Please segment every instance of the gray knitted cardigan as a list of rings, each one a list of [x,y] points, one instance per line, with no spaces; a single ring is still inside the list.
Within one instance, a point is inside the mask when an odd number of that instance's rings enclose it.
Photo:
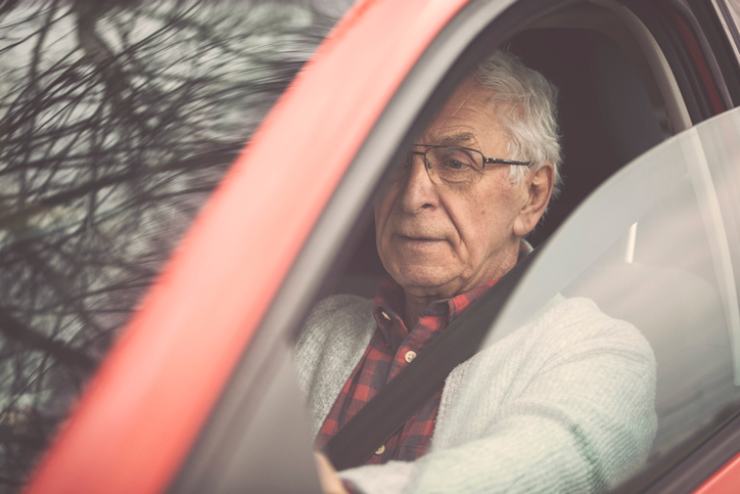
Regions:
[[[429,453],[414,462],[391,461],[383,465],[369,465],[342,471],[341,476],[352,481],[366,493],[397,493],[598,492],[614,486],[645,462],[656,430],[656,418],[654,410],[655,362],[652,350],[640,332],[631,325],[604,315],[591,301],[582,298],[566,299],[559,297],[525,325],[492,344],[453,370],[446,380]],[[306,392],[314,433],[318,431],[346,380],[361,358],[375,328],[371,300],[339,294],[322,301],[311,314],[296,348],[295,358],[301,386]]]

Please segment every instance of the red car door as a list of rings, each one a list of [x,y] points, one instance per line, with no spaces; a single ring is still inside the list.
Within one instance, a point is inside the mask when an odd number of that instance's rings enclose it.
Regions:
[[[85,395],[37,470],[28,492],[78,492],[81,485],[88,492],[158,492],[164,489],[186,454],[243,351],[247,347],[278,288],[327,201],[379,115],[415,61],[464,2],[390,1],[365,1],[354,7],[334,30],[268,116],[181,243],[179,249],[87,389]]]

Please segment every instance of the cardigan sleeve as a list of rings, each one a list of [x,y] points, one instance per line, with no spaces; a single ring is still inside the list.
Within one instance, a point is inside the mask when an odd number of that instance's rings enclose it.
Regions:
[[[339,475],[351,481],[366,493],[387,492],[451,493],[600,492],[616,486],[638,468],[647,457],[655,434],[656,422],[654,407],[655,379],[655,362],[651,348],[642,335],[632,326],[599,314],[595,319],[579,317],[577,323],[560,325],[552,340],[538,334],[540,351],[548,354],[539,364],[523,390],[501,406],[484,434],[477,438],[460,440],[456,445],[454,437],[444,446],[434,443],[432,451],[415,462],[392,462],[382,465],[370,465],[343,471]],[[475,409],[453,414],[450,419],[464,428],[467,414],[475,414]],[[589,327],[596,322],[602,327]]]

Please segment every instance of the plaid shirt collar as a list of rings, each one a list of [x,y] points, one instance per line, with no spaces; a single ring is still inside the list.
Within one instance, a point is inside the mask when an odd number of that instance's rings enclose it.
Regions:
[[[409,331],[403,320],[405,297],[402,287],[388,276],[380,284],[373,300],[374,304],[373,314],[378,328],[385,342],[393,347],[407,336]],[[468,291],[448,299],[443,299],[430,303],[421,313],[419,322],[423,324],[425,319],[428,321],[435,320],[435,327],[446,327],[452,319],[461,313],[493,286],[499,279],[492,279]],[[522,240],[519,249],[519,260],[533,252],[533,247],[526,240]]]
[[[386,277],[380,284],[373,301],[374,305],[373,314],[380,332],[386,343],[395,346],[394,342],[402,341],[409,331],[403,320],[405,297],[402,287],[389,277]],[[465,310],[493,286],[498,281],[494,279],[456,296],[448,299],[440,299],[429,304],[419,316],[422,324],[426,318],[441,320],[440,327],[446,327],[450,321]]]

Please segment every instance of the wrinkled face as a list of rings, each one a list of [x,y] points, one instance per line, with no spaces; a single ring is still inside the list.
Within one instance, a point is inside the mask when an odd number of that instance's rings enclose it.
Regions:
[[[487,166],[478,181],[469,185],[435,184],[430,180],[421,157],[415,156],[408,174],[387,186],[375,205],[376,241],[378,252],[386,271],[410,294],[415,296],[446,298],[458,294],[506,273],[516,262],[520,239],[534,227],[528,214],[530,171],[525,180],[515,184],[509,179],[509,166]],[[490,101],[490,93],[472,80],[466,80],[455,92],[417,142],[425,144],[455,144],[479,150],[487,157],[508,158],[506,136],[496,120],[496,109]]]

